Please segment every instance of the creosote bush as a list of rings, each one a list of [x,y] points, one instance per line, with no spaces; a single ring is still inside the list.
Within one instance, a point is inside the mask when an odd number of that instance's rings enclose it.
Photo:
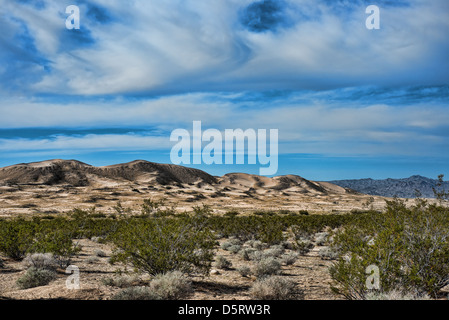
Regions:
[[[128,221],[120,228],[116,232],[110,239],[116,248],[110,260],[113,263],[118,262],[131,263],[137,271],[145,272],[151,275],[155,275],[177,270],[187,273],[196,272],[207,274],[210,269],[215,241],[210,230],[204,227],[204,222],[200,219],[186,219],[154,218],[153,219],[137,220]]]
[[[416,204],[408,208],[403,201],[396,199],[387,203],[386,213],[373,215],[369,219],[355,222],[344,227],[340,232],[335,235],[333,245],[338,247],[340,256],[330,269],[330,273],[334,282],[333,291],[349,299],[364,299],[368,291],[366,287],[366,268],[373,265],[379,267],[380,285],[382,292],[400,291],[404,294],[415,292],[419,295],[428,295],[432,297],[438,297],[440,289],[449,284],[449,209],[438,205],[431,205],[422,200],[418,199]]]

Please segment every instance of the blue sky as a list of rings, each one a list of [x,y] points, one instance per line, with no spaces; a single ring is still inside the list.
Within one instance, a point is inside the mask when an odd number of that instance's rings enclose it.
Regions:
[[[434,178],[441,173],[449,175],[449,2],[445,0],[369,0],[264,0],[150,0],[82,0],[0,0],[0,166],[55,158],[76,159],[95,165],[105,165],[141,159],[170,163],[170,133],[176,128],[191,130],[193,121],[200,120],[205,128],[228,129],[279,129],[279,174],[297,174],[309,179],[324,180],[352,178],[399,178],[419,174]],[[196,165],[215,175],[238,171],[258,173],[258,165]],[[78,5],[81,13],[81,27],[78,31],[65,29],[66,6]],[[381,30],[367,30],[365,8],[372,3],[380,7]]]

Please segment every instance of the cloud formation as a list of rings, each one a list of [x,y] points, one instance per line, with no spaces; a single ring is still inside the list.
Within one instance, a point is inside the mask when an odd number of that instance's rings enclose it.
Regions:
[[[190,129],[192,121],[201,120],[205,127],[223,130],[230,128],[279,129],[280,152],[356,157],[377,156],[433,157],[442,163],[449,161],[449,58],[449,22],[447,15],[449,4],[448,0],[376,0],[381,12],[381,30],[367,30],[365,26],[367,0],[151,0],[77,0],[81,15],[81,30],[65,29],[66,7],[74,3],[69,0],[0,0],[0,149],[5,155],[74,152],[140,152],[144,150],[169,150],[169,133],[176,128]]]
[[[0,4],[6,18],[2,20],[2,46],[7,48],[0,58],[4,63],[18,58],[23,62],[13,67],[19,71],[17,81],[13,80],[8,88],[25,89],[20,79],[32,75],[24,86],[33,93],[90,95],[127,94],[161,94],[216,90],[223,91],[283,89],[323,89],[360,85],[440,85],[448,82],[449,66],[447,55],[449,47],[446,36],[449,31],[449,23],[444,13],[449,10],[447,1],[437,0],[431,2],[418,0],[380,1],[382,24],[381,30],[375,31],[365,29],[366,1],[289,0],[277,1],[225,0],[151,1],[135,0],[130,2],[97,0],[80,2],[81,30],[65,30],[65,8],[69,1],[43,0],[37,3],[25,1],[15,2],[1,0]],[[14,41],[18,37],[26,37],[25,41]],[[8,70],[2,72],[5,82]]]

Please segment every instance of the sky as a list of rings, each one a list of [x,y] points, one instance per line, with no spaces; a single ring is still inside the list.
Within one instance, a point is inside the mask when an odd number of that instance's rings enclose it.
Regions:
[[[51,159],[75,159],[94,165],[108,165],[140,159],[170,164],[170,152],[174,144],[170,139],[171,132],[179,128],[192,131],[193,121],[201,121],[203,128],[223,131],[230,129],[278,129],[279,166],[276,175],[295,174],[313,180],[405,178],[416,174],[434,178],[441,174],[449,175],[449,3],[445,0],[149,0],[0,0],[0,166]],[[233,172],[259,173],[260,164],[185,164],[218,175]],[[71,4],[80,8],[80,28],[68,30],[66,8]],[[380,29],[367,29],[365,21],[371,16],[365,10],[371,4],[380,8]]]

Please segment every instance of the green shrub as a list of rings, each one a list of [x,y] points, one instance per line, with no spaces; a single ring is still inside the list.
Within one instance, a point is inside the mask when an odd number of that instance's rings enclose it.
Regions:
[[[35,232],[35,227],[33,222],[27,221],[23,219],[16,219],[9,221],[0,221],[0,252],[4,253],[7,256],[15,260],[19,260],[23,259],[26,254],[30,250],[33,243],[34,236]]]
[[[130,220],[119,228],[114,235],[109,238],[116,247],[110,261],[113,263],[118,262],[131,263],[136,270],[155,275],[171,271],[178,270],[187,273],[196,271],[207,274],[210,269],[215,241],[211,233],[200,220],[192,218],[177,219],[167,218],[158,218],[146,220]]]
[[[66,226],[67,227],[60,226],[60,228],[53,230],[49,230],[45,229],[38,232],[32,249],[35,252],[45,252],[52,253],[54,257],[58,263],[60,267],[66,267],[70,264],[72,257],[76,254],[80,252],[81,248],[73,242],[73,238],[75,235],[76,230]]]
[[[449,284],[449,209],[435,205],[429,205],[423,201],[412,207],[408,208],[403,202],[397,200],[387,202],[386,213],[374,215],[369,219],[348,225],[334,237],[334,245],[339,247],[340,256],[330,269],[330,274],[334,281],[333,290],[349,299],[364,299],[369,290],[366,285],[367,276],[365,272],[368,266],[374,265],[379,268],[380,276],[380,287],[382,292],[400,291],[405,293],[410,292],[416,292],[421,295],[426,294],[436,298],[440,289]]]

